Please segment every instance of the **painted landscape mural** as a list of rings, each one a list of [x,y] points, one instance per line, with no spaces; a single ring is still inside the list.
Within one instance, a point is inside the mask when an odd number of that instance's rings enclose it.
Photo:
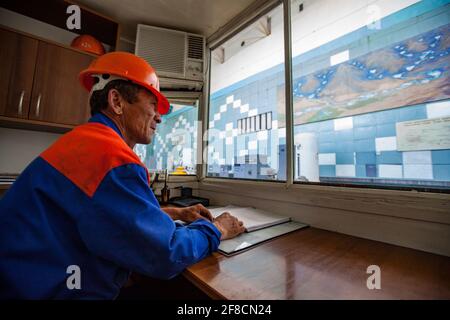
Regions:
[[[294,99],[294,114],[295,124],[299,124],[394,108],[450,98],[449,52],[450,48],[450,24],[441,27],[394,44],[340,64],[294,79],[293,87]],[[278,99],[279,113],[284,113],[284,99]],[[284,86],[279,88],[279,92],[284,92]]]

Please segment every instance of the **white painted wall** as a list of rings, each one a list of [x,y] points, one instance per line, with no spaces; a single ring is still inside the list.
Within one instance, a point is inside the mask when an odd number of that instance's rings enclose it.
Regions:
[[[255,74],[281,63],[284,61],[283,38],[283,10],[280,5],[268,14],[271,18],[271,34],[268,36],[244,48],[228,59],[222,64],[211,58],[211,82],[210,87],[212,93]],[[236,39],[230,39],[229,42],[234,42]],[[223,46],[227,46],[226,42]]]
[[[351,32],[372,23],[375,17],[379,15],[379,19],[389,15],[413,4],[421,0],[345,0],[341,1],[325,0],[297,0],[293,3],[304,3],[304,9],[302,12],[294,11],[299,6],[293,5],[292,13],[292,48],[294,57],[298,55],[311,50]]]
[[[0,128],[0,173],[7,173],[14,174],[21,173],[29,163],[56,140],[61,134],[14,129],[4,128]]]
[[[421,0],[324,0],[323,0],[294,0],[292,6],[292,43],[293,57],[311,50],[373,22],[372,17],[379,13],[380,19],[411,5]],[[284,62],[284,50],[282,9],[281,5],[268,14],[272,19],[272,34],[244,48],[222,64],[212,58],[211,64],[211,94],[246,78]],[[298,4],[303,2],[304,8],[303,12],[298,12]],[[235,37],[224,44],[235,42]]]

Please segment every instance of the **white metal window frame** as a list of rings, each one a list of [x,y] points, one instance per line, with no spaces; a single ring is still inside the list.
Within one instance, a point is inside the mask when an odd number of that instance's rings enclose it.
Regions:
[[[210,36],[207,40],[207,74],[203,92],[202,107],[202,122],[203,126],[201,146],[202,150],[207,150],[208,144],[207,134],[209,119],[209,102],[210,92],[209,88],[211,73],[210,67],[211,65],[211,52],[225,42],[237,34],[256,21],[262,16],[282,4],[285,12],[283,13],[284,27],[284,32],[286,35],[286,28],[289,23],[289,40],[284,35],[285,55],[285,61],[287,51],[289,54],[289,64],[291,64],[290,58],[291,54],[290,43],[290,13],[286,15],[286,8],[291,9],[290,1],[286,0],[258,0],[253,3],[216,33]],[[199,181],[207,179],[218,179],[207,176],[207,159],[200,158],[205,162],[201,164],[201,174],[198,175]],[[274,182],[266,180],[245,180],[245,182],[264,183],[271,183],[293,185],[293,179],[285,181],[276,181]],[[286,85],[286,92],[291,92],[292,81],[289,81],[289,85]],[[241,181],[239,179],[227,178],[223,178],[224,181],[233,180]],[[286,157],[289,157],[289,148],[287,147]],[[289,41],[289,49],[286,48],[286,41]],[[291,74],[291,71],[286,71],[284,75]],[[288,102],[288,98],[286,98],[286,105],[293,104]],[[289,176],[289,168],[287,168],[287,176]],[[289,142],[289,138],[287,138],[287,143]],[[285,69],[287,67],[285,62]],[[290,117],[292,122],[292,115]],[[291,80],[293,78],[289,76]],[[292,97],[289,99],[292,101]],[[290,109],[292,110],[292,105]]]
[[[450,256],[449,234],[450,226],[450,194],[434,192],[423,192],[415,190],[391,190],[380,188],[369,188],[362,186],[336,186],[324,184],[298,183],[294,182],[292,87],[291,30],[290,24],[291,14],[291,0],[276,1],[270,0],[256,2],[244,11],[244,17],[233,18],[231,25],[223,28],[216,34],[207,39],[207,75],[200,107],[199,118],[202,122],[202,130],[199,134],[200,140],[207,131],[209,112],[209,94],[211,51],[255,21],[260,17],[282,3],[284,14],[285,73],[286,99],[286,120],[287,180],[282,182],[262,180],[245,180],[239,179],[207,177],[207,166],[205,162],[198,167],[198,191],[201,196],[209,198],[215,204],[235,203],[241,205],[264,206],[281,214],[290,215],[293,219],[307,223],[315,227],[435,253]],[[207,146],[207,138],[198,142],[200,156]]]
[[[240,14],[232,20],[219,31],[211,36],[207,40],[207,75],[203,93],[203,98],[201,102],[202,110],[201,119],[203,124],[202,133],[199,137],[203,137],[207,131],[208,127],[209,113],[209,87],[211,74],[210,70],[211,62],[211,52],[215,49],[250,25],[262,16],[281,4],[283,5],[284,37],[284,46],[285,58],[284,65],[285,75],[286,127],[286,181],[276,181],[207,177],[207,159],[199,158],[205,161],[198,170],[198,175],[199,181],[215,179],[221,181],[243,181],[246,185],[249,183],[256,185],[263,183],[268,185],[284,183],[287,188],[343,188],[349,190],[365,190],[365,192],[369,192],[373,190],[390,192],[394,191],[398,191],[402,193],[409,192],[433,194],[437,194],[446,193],[446,189],[429,191],[422,188],[396,186],[370,185],[348,185],[317,183],[308,183],[295,181],[294,139],[292,81],[292,50],[291,15],[291,0],[260,0],[255,2],[247,8]],[[206,150],[207,146],[207,138],[206,141],[199,141],[198,146],[201,146],[202,150]],[[198,153],[201,155],[202,151]]]

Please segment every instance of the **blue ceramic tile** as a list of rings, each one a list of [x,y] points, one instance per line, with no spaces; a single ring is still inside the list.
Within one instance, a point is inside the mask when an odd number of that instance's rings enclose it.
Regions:
[[[319,130],[324,132],[327,131],[334,131],[334,121],[332,120],[327,120],[329,121],[324,121],[318,122],[319,128]]]
[[[366,166],[364,165],[356,165],[356,177],[366,177]]]
[[[302,125],[301,126],[301,132],[314,132],[314,133],[319,131],[319,124],[317,123],[310,123]]]
[[[258,90],[259,93],[261,90],[265,90],[267,87],[267,81],[266,81],[260,77],[257,78],[259,79],[255,79],[255,82],[257,82]]]
[[[280,85],[284,85],[285,81],[285,77],[284,73],[281,72],[277,74],[277,83]]]
[[[352,140],[348,141],[336,141],[336,143],[334,145],[335,152],[354,152],[354,141]]]
[[[353,152],[337,152],[336,155],[336,164],[354,164],[354,156]]]
[[[373,164],[366,164],[366,176],[369,177],[377,177],[377,166]]]
[[[343,130],[335,131],[335,134],[336,140],[338,143],[344,141],[353,141],[353,129],[346,129],[348,130]]]
[[[416,105],[418,106],[413,106],[409,107],[401,108],[396,109],[395,117],[397,122],[416,120],[425,119],[427,118],[426,106],[424,105]]]
[[[359,115],[353,117],[353,123],[354,127],[373,126],[376,122],[376,118],[375,114],[371,113],[367,114]]]
[[[336,170],[334,165],[320,165],[319,168],[319,175],[322,177],[335,177],[336,175]]]
[[[391,110],[387,110],[385,111],[376,112],[375,114],[376,118],[376,123],[379,124],[395,123],[396,121],[395,115],[395,111]]]
[[[354,151],[359,152],[366,152],[375,151],[375,140],[373,139],[362,139],[360,140],[355,140],[354,143]]]
[[[273,111],[270,106],[266,105],[268,104],[262,104],[264,105],[260,105],[259,109],[258,107],[258,112],[259,114],[266,113],[272,111]],[[274,116],[274,112],[272,112],[272,116]],[[239,110],[238,108],[237,110]]]
[[[268,104],[268,100],[267,96],[260,96],[258,99],[258,104],[259,104],[261,108],[267,106]]]
[[[430,153],[432,153],[432,163],[435,164],[450,164],[450,150],[434,150]]]
[[[441,181],[450,181],[450,165],[433,165],[433,174],[434,180]]]
[[[375,138],[376,136],[376,127],[372,126],[367,126],[363,127],[357,127],[353,129],[354,133],[353,133],[355,141],[356,140],[364,139]]]
[[[319,143],[319,153],[334,153],[336,149],[336,144],[334,143],[328,142],[326,143]]]
[[[376,137],[387,137],[396,136],[396,127],[395,123],[387,123],[389,124],[377,125],[376,130]]]
[[[361,165],[372,164],[376,164],[376,153],[374,152],[356,152],[356,164]]]
[[[377,164],[402,164],[402,152],[394,151],[383,151],[378,155],[376,156]]]
[[[335,142],[335,132],[333,131],[324,131],[326,132],[321,132],[319,135],[319,143],[331,142]]]

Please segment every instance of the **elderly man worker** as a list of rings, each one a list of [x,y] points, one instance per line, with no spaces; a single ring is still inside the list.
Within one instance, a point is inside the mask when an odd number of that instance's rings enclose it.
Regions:
[[[149,186],[149,176],[145,167],[132,150],[136,143],[149,144],[162,115],[168,111],[169,103],[159,91],[159,81],[152,67],[142,59],[129,53],[113,52],[97,58],[87,69],[80,73],[80,79],[84,87],[91,92],[90,103],[92,116],[88,123],[77,127],[59,139],[28,166],[0,202],[0,298],[51,299],[91,298],[114,299],[132,271],[157,278],[170,279],[187,267],[217,250],[220,240],[233,237],[245,231],[242,223],[226,212],[213,221],[209,211],[201,206],[179,209],[161,209]],[[185,227],[172,220],[183,220],[189,223]],[[68,279],[76,274],[80,280]]]

